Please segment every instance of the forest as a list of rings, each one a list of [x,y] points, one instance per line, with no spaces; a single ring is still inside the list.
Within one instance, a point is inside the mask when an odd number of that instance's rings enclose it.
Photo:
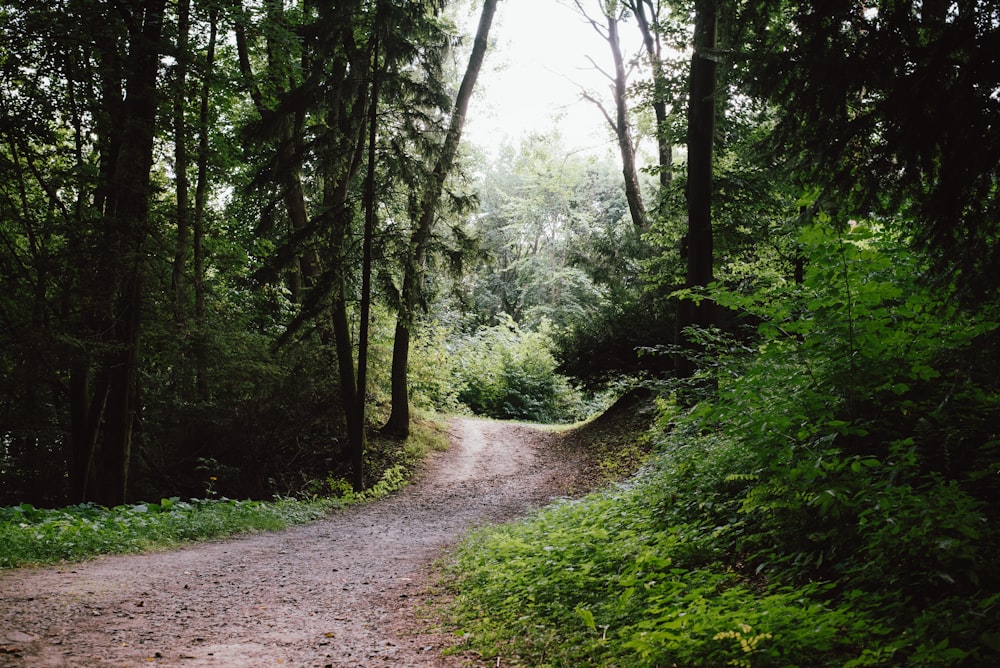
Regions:
[[[523,137],[492,155],[462,138],[470,101],[494,43],[499,0],[4,0],[0,13],[0,519],[26,521],[36,508],[83,507],[214,497],[261,500],[352,494],[391,483],[410,462],[407,440],[428,415],[468,413],[500,419],[571,424],[597,415],[620,395],[639,392],[656,402],[646,465],[625,485],[471,537],[455,557],[456,622],[485,655],[501,646],[525,665],[989,666],[1000,657],[1000,8],[998,0],[570,0],[560,3],[602,36],[610,63],[605,90],[580,92],[606,121],[609,153],[567,153],[558,130]]]

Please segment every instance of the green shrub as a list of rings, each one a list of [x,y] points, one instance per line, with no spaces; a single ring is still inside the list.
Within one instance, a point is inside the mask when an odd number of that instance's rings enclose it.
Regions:
[[[459,412],[461,406],[455,381],[457,357],[454,353],[453,332],[447,327],[438,323],[433,323],[421,327],[413,341],[408,372],[409,385],[412,402],[415,406],[449,414]]]
[[[476,413],[499,419],[529,420],[539,422],[570,422],[584,417],[585,404],[582,398],[556,370],[557,363],[553,354],[554,343],[545,326],[538,331],[524,331],[508,317],[493,327],[481,328],[473,335],[463,338],[455,347],[455,383],[459,388],[458,399]]]

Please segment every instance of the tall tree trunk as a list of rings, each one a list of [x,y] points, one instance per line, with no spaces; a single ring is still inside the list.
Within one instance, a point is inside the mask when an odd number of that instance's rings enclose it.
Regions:
[[[432,234],[434,222],[446,179],[451,171],[459,146],[469,103],[486,54],[489,33],[497,6],[497,0],[484,0],[471,55],[459,89],[442,149],[435,164],[431,179],[420,199],[418,220],[410,241],[410,252],[405,262],[400,309],[398,314],[393,347],[391,378],[391,413],[383,432],[401,438],[409,434],[410,416],[408,376],[409,343],[422,288],[422,271]]]
[[[197,397],[201,402],[210,398],[207,377],[206,313],[205,258],[204,247],[208,184],[210,101],[211,84],[215,61],[215,50],[218,26],[218,8],[214,4],[209,11],[210,31],[202,83],[198,127],[197,175],[193,224],[192,262],[194,295],[194,312],[196,336],[193,353],[195,370],[195,388]]]
[[[336,285],[331,301],[331,317],[340,381],[341,398],[344,408],[348,446],[348,457],[352,472],[352,485],[357,492],[364,488],[363,458],[367,447],[367,436],[365,420],[365,391],[360,382],[368,383],[360,370],[363,349],[367,366],[367,328],[363,333],[365,341],[359,344],[359,370],[355,376],[354,349],[348,315],[346,289],[347,283],[346,268],[347,242],[353,221],[353,208],[349,202],[351,184],[361,167],[366,145],[367,109],[376,102],[370,99],[366,84],[362,83],[356,90],[351,111],[342,115],[339,102],[328,101],[328,127],[338,129],[345,141],[340,150],[347,149],[344,159],[327,163],[324,187],[323,208],[332,218],[334,262],[338,265],[327,271],[334,271]],[[372,61],[368,55],[366,61],[356,63],[350,68],[361,83],[367,78]]]
[[[716,68],[715,57],[717,26],[717,0],[696,0],[695,7],[694,50],[691,61],[688,121],[688,182],[687,187],[688,227],[686,244],[687,262],[687,287],[706,287],[713,279],[713,240],[711,211],[712,189],[713,146],[715,129],[715,108]],[[690,343],[683,334],[683,329],[690,325],[707,326],[711,323],[712,302],[704,298],[697,305],[689,300],[681,300],[678,305],[677,324],[677,342],[681,347],[690,348]],[[695,368],[689,357],[682,354],[677,356],[676,372],[679,377],[691,377]]]
[[[365,219],[363,234],[362,265],[362,287],[360,313],[358,350],[357,395],[353,409],[356,413],[355,419],[361,426],[361,438],[352,454],[352,468],[355,488],[363,487],[364,481],[363,463],[364,459],[368,358],[371,303],[372,247],[377,217],[375,192],[376,186],[376,153],[378,130],[377,117],[379,94],[379,39],[376,32],[374,41],[371,74],[371,88],[368,121],[368,161],[364,197]]]
[[[102,420],[106,393],[99,391],[92,397],[91,377],[93,364],[91,356],[84,345],[67,345],[64,350],[64,367],[68,370],[69,442],[69,457],[70,499],[77,503],[86,502],[96,487],[96,473],[94,467],[99,425]],[[86,68],[79,68],[75,57],[69,57],[66,61],[67,70],[66,74],[68,98],[74,138],[74,163],[78,166],[75,203],[73,211],[74,233],[68,236],[71,257],[83,258],[88,255],[83,231],[87,228],[84,215],[88,205],[87,194],[91,188],[86,176],[84,150],[85,132],[83,116],[87,98],[80,100],[76,93],[77,82],[86,74]],[[71,314],[84,312],[88,326],[93,319],[89,291],[95,287],[90,281],[77,279],[81,286],[72,286],[68,280],[63,290],[60,308],[63,319],[72,320]],[[99,129],[97,134],[106,138],[107,134]],[[100,406],[99,410],[91,410],[95,403]]]
[[[134,3],[131,16],[124,114],[120,145],[105,213],[105,221],[110,250],[116,254],[117,272],[107,355],[104,362],[109,381],[104,431],[97,468],[100,479],[98,500],[109,506],[126,502],[131,463],[133,439],[138,420],[138,372],[146,241],[149,234],[150,184],[156,116],[158,104],[157,81],[165,0],[149,0]]]
[[[190,358],[188,351],[189,332],[188,327],[188,293],[187,268],[191,231],[191,216],[189,192],[187,130],[186,116],[187,100],[186,91],[189,54],[190,0],[178,0],[178,13],[176,46],[177,50],[173,97],[173,107],[176,209],[176,238],[171,281],[173,292],[173,314],[176,339],[179,343],[177,366],[178,379],[183,399],[190,399],[193,393]]]
[[[173,97],[173,108],[176,205],[176,220],[177,234],[172,272],[172,286],[174,294],[174,319],[178,334],[183,335],[186,317],[186,269],[190,233],[189,182],[187,171],[188,166],[186,112],[186,88],[188,64],[188,51],[190,20],[190,0],[178,0],[177,41],[177,49]]]

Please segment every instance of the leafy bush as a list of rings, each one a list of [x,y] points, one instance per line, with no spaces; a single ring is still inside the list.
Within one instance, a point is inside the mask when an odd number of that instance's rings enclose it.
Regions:
[[[663,342],[665,333],[672,332],[674,319],[673,302],[649,290],[637,298],[622,294],[594,313],[573,323],[571,327],[559,332],[558,339],[562,361],[559,368],[560,372],[572,377],[588,387],[599,387],[619,379],[646,375],[661,376],[671,368],[670,356],[646,354]]]
[[[460,411],[459,391],[455,381],[456,367],[454,336],[451,328],[436,322],[422,326],[413,340],[408,373],[409,385],[412,403],[417,407],[429,409],[443,413],[456,413]]]
[[[838,657],[847,655],[873,624],[873,619],[825,604],[823,585],[765,591],[722,562],[693,557],[697,546],[712,545],[724,530],[698,519],[663,529],[655,499],[662,499],[662,486],[672,475],[663,470],[625,488],[550,507],[527,522],[480,530],[463,545],[452,568],[459,577],[453,618],[460,632],[470,633],[469,643],[486,656],[503,655],[505,659],[534,666],[620,665],[624,666],[703,665],[837,665],[817,657],[817,649]]]
[[[523,330],[508,317],[493,327],[481,328],[472,335],[464,338],[455,346],[456,360],[454,370],[459,400],[476,413],[499,419],[516,419],[543,422],[564,422],[579,419],[585,409],[582,398],[556,370],[557,364],[553,354],[553,342],[545,325],[537,332]]]

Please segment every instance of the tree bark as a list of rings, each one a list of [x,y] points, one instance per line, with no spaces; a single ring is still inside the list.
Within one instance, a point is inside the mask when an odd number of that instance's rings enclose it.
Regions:
[[[611,81],[615,107],[614,117],[608,112],[600,101],[589,94],[584,93],[583,97],[596,105],[602,113],[616,137],[622,161],[622,170],[627,202],[634,227],[640,232],[645,231],[648,225],[648,218],[642,196],[635,156],[634,143],[628,118],[627,88],[628,84],[618,29],[620,10],[608,8],[602,1],[600,10],[605,22],[603,27],[584,10],[582,0],[574,0],[578,11],[609,44],[614,66],[614,74],[606,73],[594,64]]]
[[[177,45],[173,102],[174,142],[174,164],[176,196],[176,221],[177,233],[172,271],[172,286],[174,293],[174,319],[178,334],[183,336],[186,317],[186,295],[185,284],[189,239],[191,230],[189,202],[189,192],[186,112],[186,90],[188,62],[188,51],[190,20],[190,0],[178,0]]]
[[[456,99],[442,149],[435,164],[431,179],[420,200],[418,221],[410,241],[410,252],[405,262],[400,309],[398,314],[393,348],[391,378],[391,414],[382,432],[404,439],[409,433],[410,417],[408,375],[409,345],[417,307],[422,290],[422,273],[428,247],[431,240],[434,222],[445,181],[452,169],[460,142],[468,107],[488,46],[488,37],[497,6],[497,0],[484,0],[473,48]]]
[[[186,112],[187,102],[186,92],[189,54],[190,0],[178,0],[177,36],[176,41],[177,49],[173,97],[174,161],[176,204],[176,238],[171,280],[173,292],[173,314],[176,339],[180,345],[177,372],[182,397],[188,401],[194,395],[191,380],[191,361],[188,352],[189,331],[188,326],[188,262],[191,231],[190,182],[188,175],[188,157]]]
[[[197,399],[205,401],[210,397],[207,376],[208,357],[205,337],[207,333],[206,318],[205,259],[204,247],[207,201],[209,153],[210,93],[215,61],[215,50],[218,26],[218,9],[214,4],[209,11],[210,31],[202,83],[198,125],[198,141],[197,170],[193,224],[192,262],[194,295],[194,312],[196,335],[193,353],[195,372],[195,388]]]
[[[636,163],[635,150],[628,117],[627,96],[627,80],[621,48],[617,19],[609,14],[607,18],[608,40],[614,61],[615,128],[620,153],[622,158],[623,172],[627,202],[634,227],[641,232],[647,229],[647,215],[643,201]]]
[[[686,250],[687,273],[686,284],[689,288],[706,286],[713,281],[713,240],[711,206],[712,202],[712,174],[715,125],[715,109],[716,65],[713,53],[716,47],[717,21],[716,0],[697,0],[695,8],[694,50],[691,61],[688,119],[688,180],[687,189],[688,223]],[[676,342],[682,347],[690,349],[691,345],[682,332],[684,328],[691,325],[706,327],[711,323],[712,303],[705,298],[697,304],[687,299],[678,302]],[[683,378],[693,376],[694,366],[689,357],[682,354],[676,357],[676,375]]]
[[[360,438],[351,443],[354,447],[351,456],[354,489],[361,489],[364,485],[364,463],[368,361],[371,302],[372,248],[377,217],[376,206],[376,154],[378,131],[377,117],[379,94],[379,38],[375,33],[371,73],[371,87],[368,120],[368,159],[364,197],[365,219],[363,234],[362,267],[362,281],[358,349],[357,395],[350,409],[356,413],[355,420],[361,430]]]
[[[116,272],[107,353],[104,362],[108,375],[108,389],[104,431],[97,466],[100,487],[97,500],[107,505],[121,504],[127,500],[133,438],[138,419],[138,372],[146,241],[149,234],[150,179],[158,102],[157,81],[165,0],[150,0],[133,4],[129,29],[129,52],[125,71],[127,75],[121,138],[105,212],[105,226],[109,250],[115,253]]]
[[[713,147],[715,130],[716,84],[716,64],[712,53],[716,47],[716,0],[700,0],[696,3],[695,48],[691,63],[688,138],[688,251],[687,278],[689,286],[706,286],[713,280],[712,192]]]

